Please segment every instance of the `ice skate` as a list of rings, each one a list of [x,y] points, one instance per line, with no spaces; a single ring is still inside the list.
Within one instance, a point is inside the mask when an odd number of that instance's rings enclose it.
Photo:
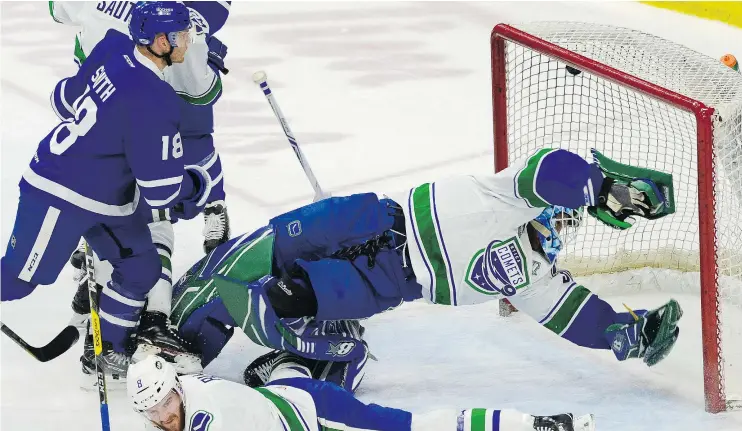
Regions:
[[[207,254],[219,245],[229,240],[230,236],[230,225],[225,202],[222,200],[207,203],[203,211],[205,222],[203,234],[204,238],[203,249]]]
[[[162,357],[173,364],[177,372],[181,374],[190,374],[202,372],[201,358],[197,355],[190,352],[185,342],[181,339],[165,314],[161,312],[152,312],[146,311],[142,313],[136,340],[136,349],[132,356],[133,362],[137,362],[150,355],[157,355]]]

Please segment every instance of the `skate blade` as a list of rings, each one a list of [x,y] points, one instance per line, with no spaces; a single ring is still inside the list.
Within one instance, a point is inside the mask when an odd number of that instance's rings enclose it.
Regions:
[[[89,374],[83,371],[81,374],[79,384],[81,389],[88,392],[98,391],[98,383],[96,374]],[[126,390],[126,378],[113,378],[112,376],[106,375],[106,391],[113,391],[117,392]]]
[[[573,422],[574,428],[575,431],[595,431],[595,419],[593,414],[588,414],[575,418]]]

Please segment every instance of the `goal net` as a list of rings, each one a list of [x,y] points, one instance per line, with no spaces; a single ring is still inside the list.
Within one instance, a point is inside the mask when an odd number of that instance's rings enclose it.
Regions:
[[[742,343],[742,235],[742,89],[742,76],[715,59],[661,38],[630,29],[590,23],[562,22],[542,22],[519,25],[497,25],[491,36],[496,171],[542,147],[560,147],[576,152],[591,161],[590,148],[595,148],[614,160],[671,173],[675,183],[677,213],[655,221],[640,219],[629,231],[616,231],[587,216],[576,240],[567,245],[559,261],[575,275],[622,272],[642,268],[679,271],[696,275],[689,287],[699,294],[702,317],[704,382],[707,411],[717,412],[741,406],[739,402],[728,398],[725,386],[731,375],[742,376],[742,357],[725,357],[724,343]]]

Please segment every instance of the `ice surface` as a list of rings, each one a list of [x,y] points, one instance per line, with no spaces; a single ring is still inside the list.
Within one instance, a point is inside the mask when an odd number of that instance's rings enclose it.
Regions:
[[[229,47],[225,93],[217,109],[216,140],[224,165],[230,213],[235,233],[252,230],[276,213],[310,201],[313,193],[262,95],[249,78],[254,71],[264,69],[278,100],[323,187],[335,193],[394,190],[450,174],[492,171],[492,150],[489,34],[495,23],[564,19],[600,22],[631,27],[664,37],[716,57],[739,48],[742,30],[633,3],[284,3],[240,2],[232,5],[232,15],[220,36]],[[666,361],[651,370],[637,362],[617,363],[610,352],[586,351],[556,337],[523,315],[500,319],[495,303],[457,309],[413,303],[366,321],[371,348],[380,361],[371,363],[359,396],[362,400],[420,411],[440,407],[515,407],[536,413],[567,411],[596,413],[599,430],[742,430],[741,413],[710,415],[703,411],[698,297],[679,280],[653,292],[635,291],[632,280],[590,279],[585,285],[603,291],[616,306],[653,307],[663,303],[671,292],[685,309],[678,346]],[[45,2],[3,2],[1,8],[1,184],[0,215],[3,245],[11,233],[17,199],[17,182],[41,139],[56,123],[47,96],[59,78],[75,72],[72,56],[74,30],[52,22]],[[0,429],[97,429],[99,425],[97,393],[78,389],[80,345],[51,363],[37,363],[5,337],[0,337]],[[67,268],[54,286],[43,287],[22,302],[2,303],[2,320],[35,345],[46,343],[68,321],[74,288]],[[245,365],[262,352],[238,336],[208,371],[238,380]],[[200,256],[202,220],[178,223],[174,273],[181,273]],[[141,429],[139,419],[129,408],[122,391],[110,390],[112,430]]]

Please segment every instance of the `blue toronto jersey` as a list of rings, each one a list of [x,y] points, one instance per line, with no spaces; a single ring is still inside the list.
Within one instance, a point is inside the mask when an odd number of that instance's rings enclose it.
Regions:
[[[180,100],[170,86],[161,79],[161,74],[154,64],[136,51],[128,36],[111,29],[88,57],[75,76],[61,80],[52,94],[52,104],[63,121],[42,140],[21,183],[21,188],[30,186],[44,191],[90,212],[111,216],[125,216],[134,213],[140,195],[153,208],[169,207],[193,193],[193,183],[185,172],[182,160],[183,150],[180,134]]]

